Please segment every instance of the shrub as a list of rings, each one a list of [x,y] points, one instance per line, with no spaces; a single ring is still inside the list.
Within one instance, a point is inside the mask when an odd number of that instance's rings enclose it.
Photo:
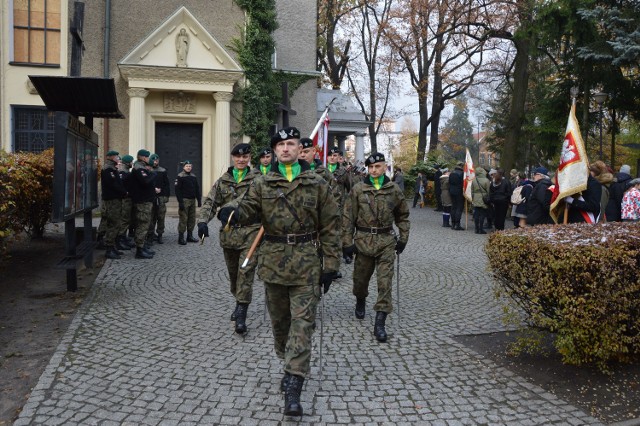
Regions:
[[[23,231],[27,232],[31,236],[43,236],[44,228],[51,216],[53,175],[53,149],[40,153],[10,153],[0,152],[0,249],[5,248],[8,238]]]
[[[562,356],[565,363],[574,364],[594,363],[604,370],[609,361],[630,361],[640,353],[640,225],[633,223],[607,223],[594,226],[584,224],[539,226],[494,233],[489,237],[486,249],[498,296],[507,295],[521,307],[530,325],[555,333],[554,345]]]

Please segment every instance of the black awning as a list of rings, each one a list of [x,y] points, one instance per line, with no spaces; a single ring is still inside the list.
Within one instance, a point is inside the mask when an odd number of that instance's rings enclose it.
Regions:
[[[119,111],[116,94],[114,80],[105,78],[54,76],[28,76],[49,110],[68,112],[76,116],[103,118],[124,118],[123,114]]]

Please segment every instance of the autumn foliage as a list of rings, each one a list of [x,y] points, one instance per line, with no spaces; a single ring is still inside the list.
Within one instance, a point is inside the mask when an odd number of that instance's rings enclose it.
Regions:
[[[51,216],[53,176],[53,149],[39,153],[7,153],[0,150],[0,252],[2,252],[10,238],[24,231],[33,236],[43,236],[44,228]]]
[[[593,363],[604,369],[609,361],[630,361],[640,355],[640,226],[636,223],[605,223],[594,226],[583,224],[539,226],[494,233],[489,238],[486,250],[499,294],[509,296],[525,313],[527,322],[532,326],[551,331],[555,336],[554,344],[566,363],[577,364]]]

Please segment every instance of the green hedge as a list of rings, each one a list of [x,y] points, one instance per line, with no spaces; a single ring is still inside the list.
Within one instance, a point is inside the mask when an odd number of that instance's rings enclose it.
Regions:
[[[38,153],[7,153],[0,150],[0,253],[4,252],[11,237],[19,234],[24,231],[31,236],[43,236],[45,224],[50,220],[52,204],[53,166],[53,149]]]
[[[566,363],[578,365],[592,362],[605,370],[609,361],[632,361],[640,352],[640,225],[636,223],[606,223],[594,226],[584,224],[539,226],[494,233],[489,237],[486,248],[491,270],[496,281],[497,297],[507,296],[521,307],[529,325],[555,333],[554,344]]]

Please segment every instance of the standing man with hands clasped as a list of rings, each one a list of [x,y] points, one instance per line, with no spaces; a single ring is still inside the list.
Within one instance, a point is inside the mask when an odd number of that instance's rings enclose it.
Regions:
[[[284,361],[284,375],[281,382],[281,388],[285,393],[285,416],[300,416],[304,413],[299,399],[305,378],[310,373],[311,346],[317,306],[323,286],[326,293],[339,266],[340,234],[338,207],[326,181],[310,169],[309,163],[298,159],[300,148],[300,132],[293,126],[281,130],[271,138],[271,146],[278,160],[269,173],[256,179],[243,198],[238,198],[220,209],[218,217],[222,223],[247,225],[260,219],[265,231],[259,262],[259,276],[265,283],[267,294],[267,304],[271,319],[275,351],[278,357]]]
[[[392,312],[392,285],[395,254],[402,253],[408,241],[410,225],[409,219],[409,209],[405,201],[403,191],[384,174],[387,168],[384,155],[380,153],[373,153],[365,161],[369,174],[368,178],[354,186],[346,202],[343,217],[345,231],[343,235],[343,256],[352,256],[356,253],[353,275],[353,293],[356,297],[355,317],[359,319],[364,318],[370,278],[375,270],[377,274],[378,296],[374,308],[376,312],[374,335],[379,342],[386,342],[387,338],[385,323],[387,315]],[[394,221],[400,233],[397,239],[394,233],[393,226]]]
[[[179,222],[178,226],[179,238],[178,243],[185,246],[187,242],[196,242],[200,241],[193,236],[193,230],[195,226],[196,206],[201,207],[201,190],[196,176],[192,174],[192,162],[186,159],[183,163],[183,171],[179,173],[175,181],[175,192],[179,206]],[[184,235],[186,230],[188,233],[186,241]]]
[[[237,303],[230,319],[235,322],[235,332],[242,335],[247,331],[246,322],[247,310],[252,298],[252,290],[256,266],[255,255],[245,268],[240,268],[260,227],[260,222],[257,218],[253,223],[243,225],[237,224],[225,231],[223,225],[220,229],[219,239],[224,255],[230,280],[230,291]],[[238,197],[242,197],[248,190],[256,177],[261,175],[257,169],[251,170],[248,166],[251,159],[251,146],[245,142],[235,146],[231,151],[233,166],[229,168],[213,186],[204,200],[198,223],[198,237],[203,238],[209,236],[207,223],[214,217],[219,208]]]

